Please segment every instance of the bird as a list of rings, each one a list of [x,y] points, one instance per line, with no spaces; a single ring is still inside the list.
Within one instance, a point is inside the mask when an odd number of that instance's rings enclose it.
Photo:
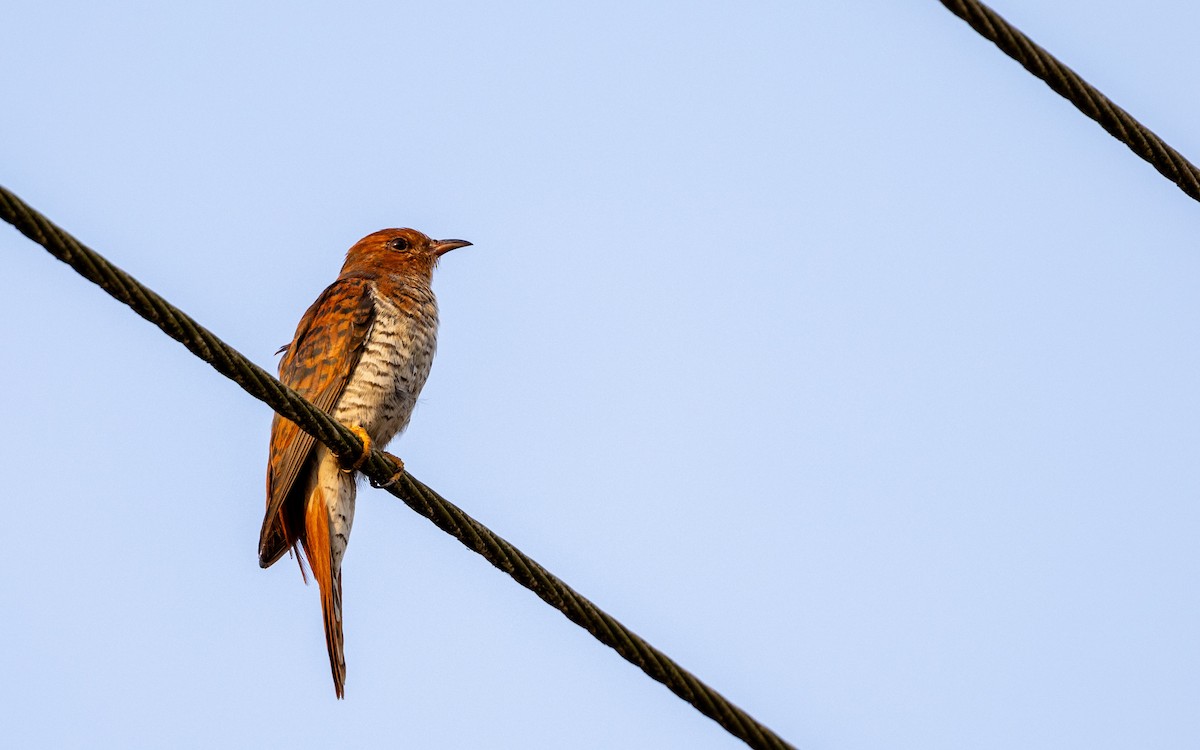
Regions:
[[[343,646],[341,566],[354,516],[356,470],[365,462],[374,446],[382,447],[407,427],[417,398],[427,379],[436,348],[438,309],[431,285],[433,270],[444,253],[472,244],[458,239],[433,240],[415,229],[383,229],[366,236],[350,247],[338,278],[320,294],[301,319],[291,342],[280,349],[279,379],[356,433],[364,445],[362,456],[346,467],[335,454],[288,419],[275,414],[271,427],[266,483],[266,510],[259,541],[259,566],[268,568],[289,552],[294,552],[304,581],[306,560],[319,589],[325,636],[336,696],[343,699],[346,671]],[[391,483],[403,474],[403,464],[392,456],[399,468]]]

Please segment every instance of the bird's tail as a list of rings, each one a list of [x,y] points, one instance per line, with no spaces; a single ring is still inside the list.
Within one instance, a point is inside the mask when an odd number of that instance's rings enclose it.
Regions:
[[[343,648],[342,613],[342,589],[340,563],[334,560],[330,543],[330,519],[327,504],[320,489],[314,491],[307,505],[305,517],[305,534],[301,539],[306,557],[320,591],[327,648],[337,697],[343,699],[346,670]]]

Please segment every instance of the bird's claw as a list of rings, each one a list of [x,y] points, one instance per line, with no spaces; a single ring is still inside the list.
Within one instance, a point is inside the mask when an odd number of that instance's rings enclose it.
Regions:
[[[390,487],[404,475],[405,471],[404,462],[399,458],[387,452],[383,454],[393,461],[397,467],[396,472],[385,482],[377,482],[376,480],[369,478],[369,482],[372,487],[379,489],[385,489]]]
[[[359,425],[353,425],[348,428],[361,440],[363,445],[361,454],[350,467],[342,467],[343,473],[348,473],[359,470],[370,458],[372,451],[372,439],[363,427]]]

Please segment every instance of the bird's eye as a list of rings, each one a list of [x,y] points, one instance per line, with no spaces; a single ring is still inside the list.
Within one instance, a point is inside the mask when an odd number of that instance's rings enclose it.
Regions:
[[[388,245],[391,249],[399,251],[407,250],[409,247],[409,243],[407,239],[402,237],[398,237],[389,241]]]

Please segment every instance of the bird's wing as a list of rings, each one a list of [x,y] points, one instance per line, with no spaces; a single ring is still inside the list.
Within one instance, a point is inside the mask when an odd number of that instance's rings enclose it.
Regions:
[[[325,412],[331,412],[343,392],[363,352],[374,317],[371,280],[345,276],[327,288],[306,312],[280,363],[280,379]],[[296,484],[314,453],[315,439],[303,431],[294,423],[276,414],[272,424],[267,480],[267,507],[260,538],[260,564],[267,568],[294,545],[303,526],[305,488]]]

